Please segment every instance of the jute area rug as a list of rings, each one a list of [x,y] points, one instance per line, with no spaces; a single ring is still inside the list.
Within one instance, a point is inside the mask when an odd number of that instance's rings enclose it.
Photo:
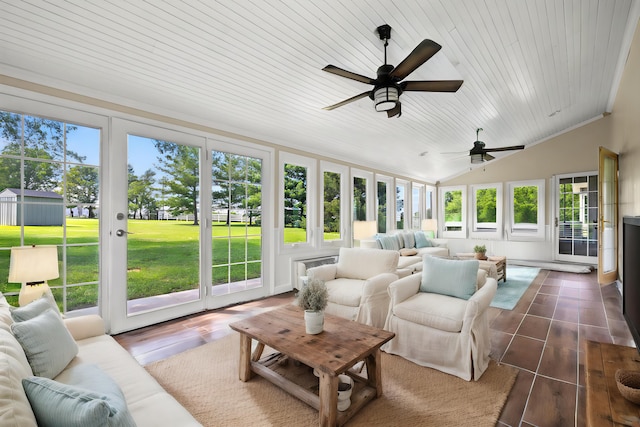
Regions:
[[[147,371],[198,420],[205,426],[317,426],[319,421],[317,411],[264,379],[257,376],[244,384],[238,378],[239,334],[232,335],[146,366]],[[494,426],[516,378],[517,370],[508,366],[495,364],[494,360],[478,382],[468,382],[432,369],[421,367],[400,357],[383,353],[382,364],[383,396],[374,400],[364,407],[348,422],[346,426],[391,426],[395,425],[416,426]]]

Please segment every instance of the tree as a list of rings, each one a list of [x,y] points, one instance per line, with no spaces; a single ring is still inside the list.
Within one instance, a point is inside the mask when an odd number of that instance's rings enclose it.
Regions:
[[[306,229],[306,201],[307,171],[306,167],[289,164],[284,164],[284,197],[285,219],[285,227],[301,228]]]
[[[69,169],[67,176],[67,184],[66,195],[69,202],[80,205],[79,213],[83,205],[87,205],[89,219],[95,217],[95,205],[98,201],[99,191],[98,171],[97,168],[88,166],[74,166]]]
[[[513,189],[514,195],[514,199],[513,203],[514,207],[514,223],[519,224],[537,224],[538,202],[538,188],[535,186],[526,186],[516,187]]]
[[[58,186],[61,180],[62,170],[56,165],[45,160],[63,160],[65,153],[64,137],[78,128],[64,123],[42,118],[0,111],[0,137],[6,144],[0,154],[0,189],[9,188],[21,188],[23,182],[25,189],[51,191]],[[66,149],[66,159],[82,162],[86,159],[73,151]],[[24,180],[21,181],[20,161],[16,158],[22,155],[22,148],[26,159],[24,163]]]
[[[353,205],[354,212],[353,221],[366,221],[366,178],[354,177],[353,181],[353,185],[354,207]]]
[[[143,213],[146,209],[149,219],[152,211],[156,209],[157,204],[153,195],[155,180],[156,171],[149,169],[137,178],[130,168],[128,193],[129,208],[134,214],[134,219],[137,211],[140,219],[143,219]]]
[[[462,219],[462,193],[459,189],[455,191],[449,191],[445,192],[444,211],[445,209],[445,222],[460,222]]]
[[[260,159],[228,153],[215,151],[212,155],[212,171],[214,183],[212,193],[213,209],[222,209],[227,211],[226,225],[230,224],[231,209],[243,209],[249,215],[249,226],[253,221],[254,211],[261,209],[262,199],[261,194],[262,164]]]
[[[340,200],[340,184],[341,176],[339,173],[331,172],[324,172],[324,232],[327,233],[340,231],[340,209],[341,205]]]
[[[154,144],[159,153],[158,162],[159,162],[158,169],[172,178],[166,181],[170,191],[170,195],[166,201],[173,215],[189,214],[193,214],[194,218],[193,225],[199,225],[198,212],[199,180],[199,149],[161,140],[155,140]]]
[[[497,219],[497,188],[488,188],[486,189],[478,189],[476,192],[476,211],[477,221],[480,223],[495,223]]]

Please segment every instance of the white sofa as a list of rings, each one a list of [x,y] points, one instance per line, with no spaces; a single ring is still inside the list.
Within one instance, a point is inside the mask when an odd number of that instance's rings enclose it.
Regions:
[[[400,256],[398,263],[398,273],[400,278],[418,271],[421,264],[422,258],[425,255],[448,257],[450,254],[448,247],[448,240],[429,237],[425,232],[413,230],[392,230],[388,233],[384,234],[378,234],[374,239],[365,239],[360,241],[360,248],[366,248],[396,250],[399,252]]]
[[[387,291],[388,285],[399,278],[396,273],[399,255],[397,251],[354,248],[340,248],[338,259],[337,263],[318,266],[308,269],[306,273],[309,279],[319,279],[324,281],[329,293],[328,305],[324,312],[380,328],[384,326],[389,307],[389,295]]]
[[[83,364],[94,364],[117,384],[124,395],[127,407],[137,427],[178,426],[185,427],[202,425],[182,406],[158,384],[156,380],[122,347],[110,336],[105,334],[105,326],[103,321],[98,315],[88,315],[80,317],[64,319],[64,324],[77,344],[78,352],[65,369],[52,380],[65,384],[72,372],[80,371],[73,368]],[[22,346],[11,331],[12,318],[9,305],[4,297],[0,292],[0,425],[4,427],[25,427],[37,425],[35,416],[22,384],[23,378],[32,377],[33,373]]]

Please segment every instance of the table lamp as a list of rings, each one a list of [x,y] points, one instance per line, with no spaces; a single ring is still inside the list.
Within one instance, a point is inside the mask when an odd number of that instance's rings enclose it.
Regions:
[[[437,237],[437,220],[435,219],[423,219],[421,225],[421,229],[424,231],[430,231],[434,232],[432,237]]]
[[[354,241],[359,241],[372,238],[377,232],[377,221],[353,221],[353,235]]]
[[[47,281],[59,277],[58,258],[57,247],[54,245],[11,247],[11,254],[8,282],[13,283],[23,283],[19,295],[19,305],[23,306],[36,299],[41,297],[45,292],[50,291]]]

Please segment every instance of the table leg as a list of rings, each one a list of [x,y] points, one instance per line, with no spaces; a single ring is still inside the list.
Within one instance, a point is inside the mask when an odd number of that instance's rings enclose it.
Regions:
[[[251,363],[251,345],[252,339],[248,335],[241,333],[240,336],[240,351],[239,374],[239,379],[244,382],[250,380],[252,376]]]
[[[337,417],[338,377],[337,375],[332,375],[322,372],[320,373],[319,390],[319,399],[320,403],[319,414],[319,425],[322,427],[332,427],[336,425]]]
[[[381,366],[381,350],[377,348],[372,354],[368,355],[365,359],[367,370],[368,385],[376,389],[376,396],[379,397],[382,395]]]

